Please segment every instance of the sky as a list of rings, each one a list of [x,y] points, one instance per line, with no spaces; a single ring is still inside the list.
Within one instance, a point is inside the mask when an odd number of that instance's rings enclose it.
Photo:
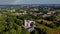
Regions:
[[[60,0],[0,0],[0,5],[5,5],[8,4],[6,5],[11,4],[60,4]]]

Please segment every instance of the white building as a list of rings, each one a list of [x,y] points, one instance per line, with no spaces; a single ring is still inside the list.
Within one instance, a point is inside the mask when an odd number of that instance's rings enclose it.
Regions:
[[[28,29],[29,32],[33,31],[35,26],[35,24],[34,26],[35,22],[30,20],[24,20],[24,26],[27,30]],[[31,23],[33,23],[33,26],[31,26]]]
[[[26,20],[24,21],[25,23],[24,24],[25,28],[28,28],[33,27],[29,24],[34,23],[35,25],[35,22],[30,20]]]

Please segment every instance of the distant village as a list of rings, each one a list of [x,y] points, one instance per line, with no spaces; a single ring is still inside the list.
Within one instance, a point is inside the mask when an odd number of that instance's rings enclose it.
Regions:
[[[44,8],[38,8],[38,7],[30,7],[25,9],[24,8],[14,8],[12,7],[12,8],[0,8],[0,14],[6,14],[6,15],[9,15],[10,14],[10,15],[16,15],[16,16],[20,16],[20,17],[23,16],[21,19],[21,20],[23,20],[23,24],[21,26],[24,27],[25,29],[28,29],[29,32],[32,32],[36,26],[35,24],[36,24],[36,21],[34,21],[31,17],[30,19],[25,19],[28,18],[32,16],[33,18],[36,20],[42,19],[41,22],[43,22],[43,19],[47,21],[54,21],[52,19],[57,16],[56,16],[59,13],[54,9],[53,8],[45,7]],[[58,17],[56,18],[56,21],[60,21],[60,17]],[[27,16],[23,16],[23,15],[30,15],[28,17]],[[26,18],[23,18],[23,17],[26,17]],[[50,17],[53,17],[53,18],[50,18]],[[33,17],[36,17],[36,18]],[[18,18],[18,17],[17,17]],[[54,22],[55,22],[55,21]]]

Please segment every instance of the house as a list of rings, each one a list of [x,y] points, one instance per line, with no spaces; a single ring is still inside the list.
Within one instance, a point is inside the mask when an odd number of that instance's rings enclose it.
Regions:
[[[49,11],[47,14],[49,15],[54,14],[57,12],[55,11]]]
[[[43,17],[44,18],[49,17],[51,15],[44,14]]]
[[[15,12],[15,9],[11,9],[13,10],[10,10],[10,12]]]
[[[58,18],[57,21],[60,22],[60,18]]]
[[[32,15],[34,16],[38,16],[43,14],[44,13],[40,12],[38,8],[34,8],[33,12],[32,10]]]
[[[50,15],[45,14],[42,16],[45,20],[49,20]]]
[[[17,13],[24,14],[26,14],[27,11],[25,10],[21,10]]]
[[[34,8],[33,11],[39,11],[39,9],[38,8]]]
[[[28,14],[26,12],[28,11],[24,10],[19,10],[21,11],[14,13],[17,15]]]
[[[35,12],[31,14],[34,16],[39,16],[44,14],[42,12],[38,13]]]

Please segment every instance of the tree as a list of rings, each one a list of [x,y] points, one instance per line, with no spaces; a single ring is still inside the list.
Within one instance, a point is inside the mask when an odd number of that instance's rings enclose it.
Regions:
[[[21,34],[30,34],[28,30],[23,28],[21,32]]]
[[[8,31],[7,30],[6,34],[17,34],[15,29],[12,29]]]

